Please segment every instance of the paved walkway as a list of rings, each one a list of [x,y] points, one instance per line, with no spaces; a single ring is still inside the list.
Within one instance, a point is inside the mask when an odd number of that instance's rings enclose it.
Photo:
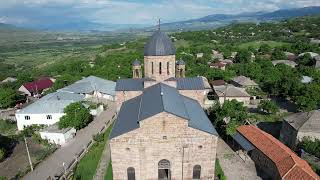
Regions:
[[[46,180],[49,176],[54,177],[55,174],[59,174],[65,170],[63,165],[68,166],[74,159],[78,153],[82,151],[85,146],[92,140],[92,136],[98,133],[108,120],[111,120],[113,115],[115,114],[115,104],[111,103],[108,107],[110,107],[106,111],[102,112],[98,117],[85,128],[77,132],[76,137],[69,142],[64,146],[61,147],[45,160],[38,165],[33,172],[28,173],[23,179],[30,180]]]
[[[258,176],[256,170],[254,163],[252,160],[247,158],[245,162],[221,139],[219,137],[217,152],[217,156],[220,162],[220,164],[223,170],[225,175],[226,175],[228,180],[261,180],[261,177]]]
[[[104,180],[105,174],[106,174],[110,159],[110,152],[109,143],[108,140],[106,144],[100,160],[99,165],[97,169],[96,174],[94,177],[94,180]]]

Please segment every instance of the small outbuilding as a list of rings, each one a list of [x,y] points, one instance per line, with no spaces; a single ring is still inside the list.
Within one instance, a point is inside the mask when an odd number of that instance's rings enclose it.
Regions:
[[[41,138],[47,140],[51,143],[59,145],[62,145],[66,143],[72,139],[76,134],[76,129],[70,127],[68,128],[59,129],[58,126],[58,124],[57,123],[47,127],[40,131],[40,134]]]
[[[232,79],[232,84],[233,84],[238,87],[245,88],[251,88],[258,87],[258,84],[254,81],[247,77],[243,76],[237,76]]]

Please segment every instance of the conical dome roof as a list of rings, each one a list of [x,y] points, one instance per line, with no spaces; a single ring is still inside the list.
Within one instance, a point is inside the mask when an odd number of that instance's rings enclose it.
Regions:
[[[132,64],[134,66],[140,66],[141,64],[139,60],[135,59]]]
[[[184,62],[181,58],[180,60],[178,60],[176,64],[179,65],[185,65],[185,60]]]
[[[144,51],[144,55],[147,56],[160,56],[175,55],[176,50],[174,45],[169,37],[163,32],[159,30],[153,34],[145,46]]]

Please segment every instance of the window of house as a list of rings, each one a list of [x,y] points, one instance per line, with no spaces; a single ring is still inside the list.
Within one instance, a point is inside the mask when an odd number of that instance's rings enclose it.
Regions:
[[[168,61],[167,64],[167,75],[170,75],[170,68],[169,70],[170,66],[169,68],[170,65]]]
[[[195,165],[193,168],[193,180],[200,180],[201,170],[201,166],[199,165]]]
[[[160,61],[159,66],[159,74],[162,74],[162,63]]]
[[[46,118],[48,119],[52,119],[52,115],[47,115]]]
[[[133,167],[129,167],[127,170],[127,172],[128,180],[135,180],[135,169]]]
[[[30,116],[25,116],[25,120],[30,120]]]

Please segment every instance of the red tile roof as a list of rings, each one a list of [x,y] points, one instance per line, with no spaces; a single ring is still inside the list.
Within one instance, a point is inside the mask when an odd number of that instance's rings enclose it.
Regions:
[[[35,81],[26,83],[23,84],[23,86],[30,92],[34,92],[41,91],[45,89],[50,88],[53,84],[53,82],[48,78],[42,78]]]
[[[220,62],[216,62],[218,63],[212,63],[208,66],[213,67],[221,68],[226,66],[227,65]]]
[[[306,161],[298,157],[293,151],[283,144],[278,140],[269,134],[252,125],[246,125],[238,127],[237,131],[242,135],[271,160],[274,162],[282,179],[289,180],[320,180],[320,178],[312,169]]]
[[[223,80],[212,80],[214,81],[210,81],[210,84],[213,86],[217,86],[224,85],[227,83]]]

